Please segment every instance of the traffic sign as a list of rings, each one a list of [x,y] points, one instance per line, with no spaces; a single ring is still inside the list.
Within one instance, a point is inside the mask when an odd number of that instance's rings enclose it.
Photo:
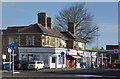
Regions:
[[[61,56],[64,56],[65,53],[63,52],[61,52]]]
[[[16,48],[16,44],[15,43],[11,43],[10,45],[10,49],[15,50]]]
[[[9,47],[8,49],[8,53],[11,53],[12,51]]]
[[[119,50],[118,49],[114,49],[114,53],[119,53]]]

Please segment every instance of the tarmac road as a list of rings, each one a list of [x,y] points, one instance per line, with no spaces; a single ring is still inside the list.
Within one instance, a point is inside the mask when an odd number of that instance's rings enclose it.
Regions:
[[[80,78],[78,79],[82,78],[86,79],[91,78],[95,78],[93,79],[99,78],[103,78],[114,79],[112,78],[116,79],[120,77],[120,69],[88,69],[90,70],[84,69],[86,70],[80,69],[64,69],[64,71],[63,71],[60,69],[45,69],[43,70],[37,70],[39,71],[35,70],[15,70],[15,72],[19,72],[21,73],[17,73],[13,76],[12,77],[11,72],[3,72],[2,77],[3,75],[2,79],[25,79],[23,78],[28,79],[39,79],[43,78],[48,79],[53,77],[54,78],[58,77],[56,78],[58,79],[71,79],[75,78],[73,79]]]

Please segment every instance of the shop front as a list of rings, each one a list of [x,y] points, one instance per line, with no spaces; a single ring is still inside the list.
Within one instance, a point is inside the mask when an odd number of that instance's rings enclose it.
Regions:
[[[45,47],[19,47],[19,60],[23,60],[24,61],[29,62],[34,60],[43,62],[44,63],[46,68],[51,68],[49,69],[54,68],[62,68],[62,64],[65,69],[66,66],[66,61],[65,63],[66,56],[64,55],[65,56],[61,56],[61,52],[64,52],[66,55],[66,49],[62,48],[53,48],[47,47],[49,48]]]
[[[77,50],[70,50],[66,55],[66,68],[80,68],[80,64],[81,62],[80,61],[82,57],[83,56],[79,55]]]

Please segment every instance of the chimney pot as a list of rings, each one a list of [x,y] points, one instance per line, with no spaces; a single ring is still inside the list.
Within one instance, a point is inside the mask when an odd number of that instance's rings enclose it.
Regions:
[[[51,17],[47,17],[47,24],[52,30],[53,28],[53,21]]]
[[[42,12],[38,13],[38,23],[42,24],[43,26],[47,28],[47,13],[45,12]]]
[[[75,23],[73,22],[69,22],[68,25],[68,31],[69,31],[75,35]]]

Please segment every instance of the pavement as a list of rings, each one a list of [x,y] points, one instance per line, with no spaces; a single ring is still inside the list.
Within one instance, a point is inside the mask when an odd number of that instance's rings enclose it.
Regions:
[[[70,79],[75,78],[73,79],[82,78],[86,79],[85,78],[87,79],[90,78],[94,79],[99,78],[117,79],[117,78],[119,79],[120,77],[120,69],[83,69],[85,70],[78,68],[79,69],[75,68],[77,69],[64,69],[62,72],[62,69],[51,69],[37,70],[39,71],[35,70],[15,70],[15,72],[20,72],[13,75],[15,76],[12,76],[12,72],[5,70],[2,71],[2,79],[34,79],[41,78],[39,79],[43,78],[47,79],[52,78],[56,78],[57,76],[57,79],[65,79],[69,78]]]

